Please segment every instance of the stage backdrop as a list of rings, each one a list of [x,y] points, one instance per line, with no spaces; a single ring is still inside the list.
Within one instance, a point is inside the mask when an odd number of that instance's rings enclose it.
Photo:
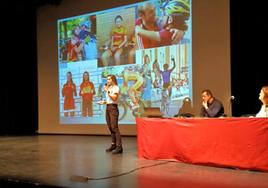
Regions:
[[[109,134],[105,124],[104,113],[106,107],[97,105],[97,101],[102,99],[102,86],[106,81],[106,74],[117,74],[122,93],[126,96],[120,106],[120,128],[123,135],[135,135],[136,131],[134,115],[141,114],[143,110],[131,110],[131,100],[128,96],[127,89],[140,80],[144,83],[140,88],[141,100],[140,106],[160,106],[164,116],[171,117],[179,110],[185,97],[190,97],[192,101],[192,112],[198,115],[201,107],[201,91],[206,88],[211,89],[215,96],[223,102],[227,114],[231,114],[230,97],[230,53],[229,2],[225,0],[206,0],[198,1],[178,0],[173,2],[185,3],[179,17],[173,17],[173,23],[178,22],[180,30],[184,30],[185,34],[177,46],[170,43],[157,43],[157,49],[154,45],[146,47],[140,43],[134,31],[135,25],[139,25],[138,9],[148,2],[128,1],[112,1],[102,0],[94,3],[84,0],[73,1],[65,0],[58,6],[47,6],[38,10],[38,82],[39,104],[39,133],[86,134]],[[115,33],[126,36],[127,42],[122,57],[118,59],[109,57],[106,48],[113,39],[111,35]],[[163,1],[149,1],[155,7],[155,13],[159,20],[157,27],[162,29],[163,33],[166,27],[165,18],[174,14],[169,8],[172,4],[167,4]],[[161,73],[166,62],[171,70],[173,66],[173,59],[175,63],[175,67],[170,77],[172,84],[171,91],[165,90]],[[88,93],[93,94],[92,103],[92,109],[86,110],[86,104],[82,99]],[[95,91],[82,83],[87,70],[90,79],[94,85]],[[73,84],[67,84],[67,77],[72,77]],[[118,21],[122,25],[120,29],[116,27]],[[164,99],[170,93],[170,97],[165,103]],[[68,96],[73,95],[73,99],[67,100]],[[134,78],[126,83],[127,78]],[[138,78],[139,74],[143,77]]]

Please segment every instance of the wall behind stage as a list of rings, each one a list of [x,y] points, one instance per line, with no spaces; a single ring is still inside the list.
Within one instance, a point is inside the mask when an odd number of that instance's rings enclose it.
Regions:
[[[63,0],[59,6],[48,5],[39,9],[37,21],[38,49],[38,92],[39,120],[38,133],[65,134],[109,134],[106,125],[60,125],[59,122],[58,76],[57,26],[57,20],[60,19],[97,11],[108,9],[123,5],[135,3],[140,1],[130,0],[126,1],[122,0],[113,1],[107,0],[102,0],[92,3],[92,1],[86,0],[79,0],[75,1],[69,0]],[[229,1],[225,0],[193,0],[192,3],[192,29],[193,42],[192,46],[193,54],[192,64],[193,102],[193,109],[195,114],[198,115],[201,107],[201,91],[206,88],[211,89],[215,96],[223,102],[227,114],[231,114],[230,97],[231,93],[230,76],[230,37],[229,14]],[[136,125],[121,125],[120,129],[123,135],[136,135]]]

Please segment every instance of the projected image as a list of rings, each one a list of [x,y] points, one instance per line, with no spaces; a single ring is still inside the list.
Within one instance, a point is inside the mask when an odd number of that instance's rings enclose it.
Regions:
[[[135,118],[143,115],[145,107],[159,107],[163,117],[172,117],[177,114],[186,97],[191,97],[191,70],[192,53],[191,46],[191,8],[189,0],[160,0],[143,2],[85,15],[77,16],[73,18],[69,18],[58,21],[59,55],[59,73],[60,123],[65,124],[106,124],[105,115],[106,106],[97,104],[98,101],[105,99],[105,93],[103,88],[109,74],[116,75],[120,91],[119,104],[119,124],[135,124]]]
[[[187,21],[189,20],[190,12],[190,8],[189,1],[185,0],[168,0],[159,2],[161,3],[158,8],[156,5],[151,2],[144,3],[138,7],[138,17],[135,22],[135,27],[136,45],[136,49],[153,48],[161,46],[165,46],[183,43],[187,41],[184,37],[185,33],[188,28]]]
[[[60,106],[61,116],[68,117],[93,117],[94,113],[93,106],[94,108],[94,97],[96,93],[95,85],[98,81],[99,74],[97,70],[97,60],[90,60],[88,61],[83,61],[75,63],[68,63],[60,64],[60,86],[59,90],[61,91],[60,102]]]
[[[115,11],[105,13],[97,15],[97,29],[98,49],[99,55],[98,62],[100,67],[107,66],[115,66],[120,65],[129,64],[128,57],[129,52],[134,46],[132,39],[133,35],[135,19],[135,7],[131,8],[127,8]],[[131,63],[134,63],[134,60],[131,60]]]
[[[95,14],[90,16],[84,16],[66,21],[59,22],[59,63],[67,63],[81,61],[86,60],[97,59],[97,52],[96,47],[97,43],[96,36],[96,18]]]
[[[176,45],[165,47],[153,48],[155,49],[137,50],[136,55],[137,59],[143,59],[142,70],[143,70],[142,74],[144,78],[144,82],[143,86],[141,90],[142,95],[141,99],[147,102],[145,106],[160,107],[161,112],[164,117],[172,117],[178,113],[178,107],[181,106],[182,101],[184,98],[189,96],[190,89],[189,84],[188,74],[189,62],[188,56],[189,50],[189,45],[185,44],[183,45]],[[143,104],[139,105],[137,106],[144,106]],[[142,112],[142,108],[138,108]]]

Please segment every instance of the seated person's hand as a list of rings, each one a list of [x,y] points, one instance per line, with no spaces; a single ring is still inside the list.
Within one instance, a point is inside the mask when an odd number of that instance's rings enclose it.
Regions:
[[[208,108],[207,102],[203,101],[202,104],[202,105],[205,109],[209,109]]]

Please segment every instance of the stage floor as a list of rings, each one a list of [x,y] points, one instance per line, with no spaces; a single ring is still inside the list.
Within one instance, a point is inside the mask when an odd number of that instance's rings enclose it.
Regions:
[[[182,187],[229,188],[233,187],[237,188],[241,187],[246,188],[252,187],[257,188],[264,188],[268,187],[268,173],[222,168],[186,164],[177,162],[167,161],[156,161],[140,159],[137,158],[137,150],[136,137],[123,137],[124,154],[120,155],[115,155],[105,152],[105,148],[110,144],[110,136],[84,136],[62,135],[39,135],[37,136],[4,136],[0,137],[0,188],[4,185],[17,185],[21,184],[28,185],[32,187],[92,187],[96,188],[131,187],[142,187],[146,188],[155,187]],[[87,180],[86,177],[97,178],[108,178],[97,180]]]

